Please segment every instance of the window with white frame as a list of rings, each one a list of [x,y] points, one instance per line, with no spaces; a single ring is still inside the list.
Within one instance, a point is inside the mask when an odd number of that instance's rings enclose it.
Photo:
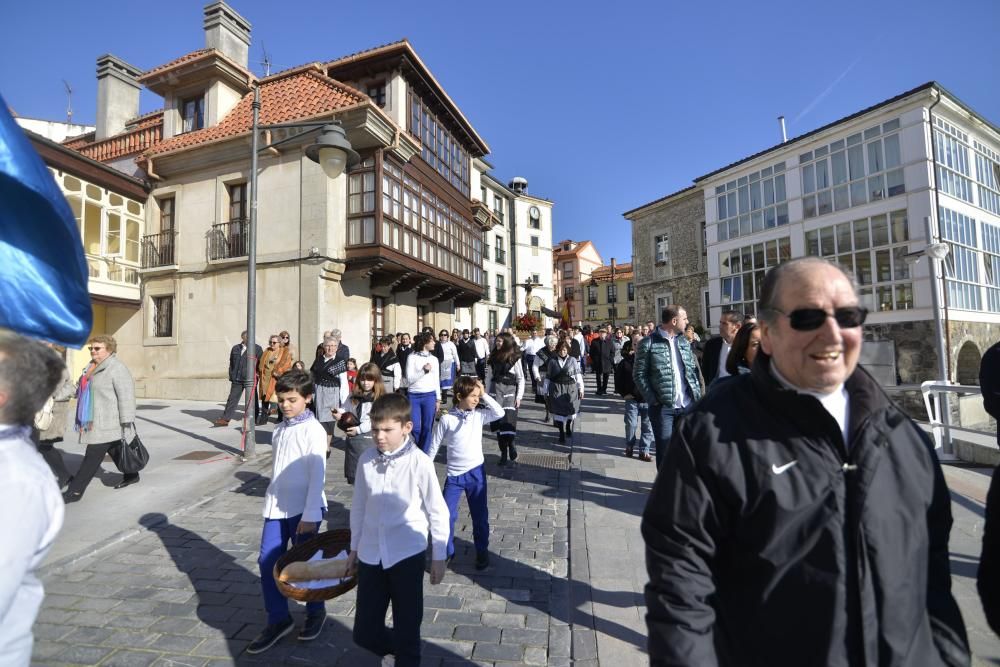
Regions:
[[[949,252],[944,262],[949,307],[967,310],[982,310],[982,304],[979,273],[979,254],[975,220],[970,217],[943,207],[939,207],[939,221],[941,237],[949,244]]]
[[[609,283],[606,287],[606,295],[608,303],[617,303],[617,285],[613,283]]]
[[[738,237],[789,223],[788,208],[786,200],[785,163],[781,162],[715,187],[718,226],[717,233],[719,241]]]
[[[864,305],[874,311],[906,310],[914,308],[912,278],[906,257],[909,238],[906,209],[811,230],[805,233],[806,254],[825,258],[838,263],[855,276],[859,287],[859,297]]]
[[[936,116],[934,136],[936,152],[938,184],[941,191],[968,202],[972,202],[972,185],[969,158],[968,136],[964,131]]]
[[[562,274],[564,279],[572,279],[574,276],[574,266],[573,262],[563,262],[562,267]]]
[[[588,309],[587,312],[587,319],[590,320],[596,320],[597,318],[597,309]]]
[[[1000,312],[1000,226],[981,222],[984,269],[984,280],[986,296],[986,310],[993,312]]]
[[[978,203],[980,207],[995,214],[1000,216],[1000,154],[978,141],[974,141],[976,168],[976,178],[978,185]]]
[[[766,271],[780,263],[791,259],[790,237],[786,236],[718,253],[721,283],[721,304],[726,309],[731,309],[743,312],[757,312],[757,303]]]
[[[669,235],[664,234],[655,236],[654,240],[655,256],[655,260],[656,264],[666,264],[670,262],[670,248]]]
[[[803,197],[803,217],[807,219],[842,210],[905,193],[899,133],[900,119],[894,119],[813,150],[799,156]]]

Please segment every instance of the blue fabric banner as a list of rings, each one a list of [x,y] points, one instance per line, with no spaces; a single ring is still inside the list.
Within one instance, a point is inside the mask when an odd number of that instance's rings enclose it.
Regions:
[[[88,287],[88,272],[79,231],[73,214],[65,198],[42,160],[32,147],[22,128],[11,117],[4,99],[0,95],[0,326],[28,336],[72,347],[80,347],[85,343],[92,327],[92,310]]]

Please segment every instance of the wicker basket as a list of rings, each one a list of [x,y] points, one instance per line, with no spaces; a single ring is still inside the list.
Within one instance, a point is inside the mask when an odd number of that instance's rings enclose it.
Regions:
[[[274,567],[273,574],[278,590],[287,598],[303,602],[311,602],[332,599],[349,591],[357,585],[356,577],[348,578],[337,585],[318,589],[301,588],[279,580],[279,574],[288,565],[294,562],[307,561],[318,551],[322,549],[327,556],[333,556],[350,548],[351,533],[349,529],[334,529],[322,533],[311,539],[292,548],[279,558]]]

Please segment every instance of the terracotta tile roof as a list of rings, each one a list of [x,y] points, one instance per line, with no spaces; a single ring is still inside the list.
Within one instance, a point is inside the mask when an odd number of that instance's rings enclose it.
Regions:
[[[261,125],[309,119],[357,106],[369,100],[368,96],[322,74],[319,64],[310,64],[263,79],[260,84],[262,106],[259,121]],[[252,93],[247,93],[218,125],[175,136],[162,142],[146,151],[145,156],[154,156],[249,133],[252,125]]]
[[[633,279],[634,275],[632,263],[615,264],[615,281]],[[609,264],[595,269],[591,273],[591,277],[599,281],[610,282],[611,278],[611,268]]]
[[[65,139],[61,144],[69,148],[74,149],[78,149],[91,143],[94,141],[96,135],[96,131],[93,131]]]
[[[215,55],[220,56],[242,71],[247,72],[245,68],[236,63],[216,49],[202,49],[186,54],[164,64],[151,69],[143,73],[136,81],[143,83],[149,79],[179,66],[195,62],[202,59]]]
[[[561,256],[566,257],[578,254],[580,252],[588,245],[593,245],[589,240],[575,242],[569,239],[567,239],[554,244],[553,245],[553,256]],[[565,251],[562,246],[567,243],[575,244],[575,247]]]
[[[127,122],[126,127],[127,130],[135,130],[153,126],[162,123],[163,117],[164,109],[159,109],[139,116]]]

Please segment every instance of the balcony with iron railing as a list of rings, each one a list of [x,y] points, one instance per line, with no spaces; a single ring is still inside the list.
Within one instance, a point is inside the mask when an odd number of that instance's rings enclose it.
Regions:
[[[506,288],[497,287],[495,290],[496,294],[496,303],[502,305],[506,304]]]
[[[494,261],[499,264],[506,264],[506,257],[507,255],[505,250],[501,248],[494,248]]]
[[[212,225],[208,238],[208,255],[210,260],[221,260],[244,257],[248,255],[249,226],[247,219],[237,219],[229,222]]]
[[[164,233],[146,235],[142,238],[141,257],[141,268],[145,269],[176,265],[175,252],[176,232],[162,232]]]
[[[489,301],[490,299],[490,288],[488,285],[484,285],[483,288],[482,297],[484,301]]]

